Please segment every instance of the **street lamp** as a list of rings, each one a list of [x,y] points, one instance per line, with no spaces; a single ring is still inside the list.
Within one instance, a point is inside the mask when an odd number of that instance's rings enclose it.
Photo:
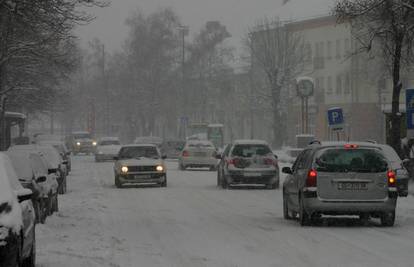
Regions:
[[[187,114],[188,116],[187,107],[187,95],[185,89],[185,38],[189,33],[189,28],[188,26],[180,25],[178,28],[180,35],[182,39],[182,57],[181,61],[182,79],[182,84],[181,88],[182,92],[182,102],[183,102],[181,106],[183,107],[182,112],[182,114],[180,122],[180,129],[181,127],[180,133],[181,137],[186,137],[186,126],[184,122],[188,121],[188,119]]]

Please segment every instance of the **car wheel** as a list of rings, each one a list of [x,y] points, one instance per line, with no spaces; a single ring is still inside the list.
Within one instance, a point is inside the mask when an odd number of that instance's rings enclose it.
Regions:
[[[301,226],[306,226],[310,224],[310,220],[309,216],[306,211],[304,205],[302,197],[300,195],[299,204],[299,222]]]
[[[118,188],[122,188],[122,183],[120,181],[118,176],[115,176],[115,186]]]
[[[229,186],[227,182],[226,177],[223,175],[221,179],[221,185],[223,189],[227,189]]]
[[[49,216],[48,203],[48,198],[41,198],[39,202],[40,214],[39,212],[40,217],[39,218],[39,222],[42,224],[44,224],[46,221],[47,216]]]
[[[53,212],[57,212],[59,211],[59,207],[58,194],[55,194],[53,204]]]
[[[183,164],[180,163],[179,165],[179,169],[183,171],[187,169],[186,168]]]
[[[390,227],[394,225],[395,221],[395,210],[391,212],[386,212],[382,214],[381,215],[380,219],[381,221],[381,225],[386,227]]]
[[[284,191],[283,193],[283,211],[284,219],[289,220],[293,219],[292,218],[289,213],[289,209],[288,204],[287,197]]]
[[[22,267],[35,267],[36,265],[36,241],[35,232],[35,228],[33,228],[33,236],[32,245],[29,257],[23,260]]]
[[[49,216],[53,214],[54,212],[54,205],[53,201],[54,202],[53,196],[54,195],[50,194],[46,201],[47,205],[46,203],[46,211],[45,213]]]
[[[167,187],[167,176],[165,176],[165,181],[160,184],[161,187]]]

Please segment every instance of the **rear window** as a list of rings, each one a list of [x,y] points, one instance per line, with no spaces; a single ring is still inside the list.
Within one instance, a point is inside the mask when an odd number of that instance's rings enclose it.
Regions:
[[[265,145],[246,144],[244,145],[237,145],[233,148],[232,152],[232,156],[239,157],[248,157],[246,158],[252,157],[257,155],[260,156],[264,156],[269,154],[273,154],[269,147]]]
[[[209,148],[214,148],[214,145],[212,143],[208,142],[191,142],[193,143],[189,143],[188,146],[189,147],[194,147]]]
[[[372,173],[385,172],[388,168],[388,164],[386,158],[378,150],[372,149],[344,149],[334,148],[332,149],[325,149],[317,153],[315,160],[316,170],[320,172],[357,172]]]

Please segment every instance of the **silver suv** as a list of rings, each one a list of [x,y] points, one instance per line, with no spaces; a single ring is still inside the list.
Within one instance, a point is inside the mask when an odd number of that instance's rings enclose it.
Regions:
[[[380,217],[382,226],[394,226],[395,212],[398,194],[396,174],[380,145],[369,143],[319,142],[308,147],[299,155],[292,168],[286,167],[281,170],[288,175],[283,184],[283,197],[284,219],[292,219],[298,215],[300,224],[307,225],[322,215],[359,215],[361,219],[367,220],[371,217]]]

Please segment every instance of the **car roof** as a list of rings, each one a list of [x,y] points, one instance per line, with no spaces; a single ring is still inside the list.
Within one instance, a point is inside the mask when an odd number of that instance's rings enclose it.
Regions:
[[[384,145],[379,144],[371,142],[355,141],[357,142],[349,141],[313,141],[307,148],[319,149],[323,148],[334,147],[342,147],[346,145],[356,145],[360,147],[365,147],[381,149]]]
[[[119,141],[119,138],[117,137],[103,137],[99,138],[99,141]]]
[[[267,142],[263,140],[259,140],[251,139],[252,140],[246,139],[242,139],[240,140],[235,140],[233,143],[233,144],[238,145],[246,145],[255,144],[268,145],[268,143]]]

